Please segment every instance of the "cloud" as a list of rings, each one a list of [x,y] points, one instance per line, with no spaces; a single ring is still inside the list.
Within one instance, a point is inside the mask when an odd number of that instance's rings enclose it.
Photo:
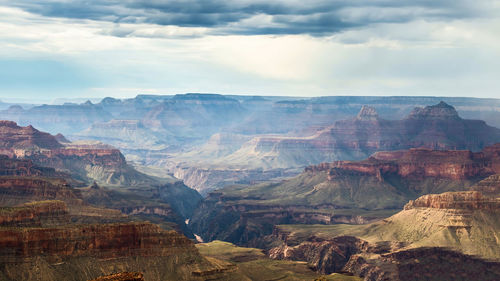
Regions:
[[[500,39],[497,35],[500,25],[498,1],[385,1],[381,0],[335,1],[314,0],[306,1],[166,1],[96,0],[92,1],[48,0],[31,1],[25,0],[10,1],[0,0],[0,72],[4,77],[0,84],[0,96],[24,95],[67,96],[70,92],[83,96],[132,96],[145,90],[160,93],[205,92],[295,95],[300,96],[329,95],[375,95],[380,94],[409,95],[416,94],[497,96],[500,89],[498,82],[500,57]]]
[[[103,21],[121,24],[152,24],[162,26],[173,26],[185,28],[206,28],[207,34],[228,35],[277,35],[306,34],[316,36],[326,36],[351,29],[383,23],[404,23],[418,20],[435,21],[472,18],[493,15],[498,11],[497,1],[449,0],[434,1],[430,0],[361,0],[357,1],[347,0],[314,0],[306,1],[288,0],[268,1],[256,0],[252,1],[244,0],[176,0],[170,1],[148,0],[47,0],[33,1],[29,0],[1,1],[5,5],[15,6],[29,12],[49,17]],[[116,31],[109,34],[119,36],[133,36],[134,32],[122,32]],[[158,33],[158,37],[164,36]],[[136,35],[141,36],[140,32]]]

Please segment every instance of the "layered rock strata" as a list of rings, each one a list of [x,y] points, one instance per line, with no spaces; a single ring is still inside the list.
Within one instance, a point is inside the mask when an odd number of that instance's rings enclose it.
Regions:
[[[104,276],[91,280],[89,281],[144,281],[144,276],[142,273],[134,272],[121,272],[123,273],[118,273],[110,275]]]
[[[484,196],[479,191],[467,191],[425,195],[407,204],[404,210],[393,216],[374,223],[362,226],[330,226],[303,229],[297,228],[290,232],[277,227],[274,232],[275,237],[283,242],[281,246],[269,250],[271,258],[299,260],[306,261],[315,269],[325,273],[348,271],[369,280],[427,280],[436,274],[440,274],[440,280],[453,280],[453,277],[469,281],[476,274],[482,278],[476,280],[495,280],[500,272],[500,245],[496,236],[500,229],[498,218],[500,211],[500,199]],[[304,232],[311,236],[304,240]],[[477,265],[481,270],[472,269]],[[497,260],[493,262],[487,260]],[[412,272],[416,274],[412,277]]]
[[[500,263],[485,260],[446,249],[433,247],[435,248],[420,248],[407,250],[384,254],[377,258],[375,258],[365,255],[354,255],[345,266],[344,270],[362,277],[367,281],[373,281],[392,280],[396,281],[417,280],[447,280],[451,281],[460,280],[498,280],[500,277]]]
[[[50,225],[58,225],[70,222],[69,221],[69,213],[65,202],[53,200],[55,201],[43,201],[30,203],[26,203],[17,207],[4,207],[0,208],[0,227],[23,227],[25,226],[38,227]]]

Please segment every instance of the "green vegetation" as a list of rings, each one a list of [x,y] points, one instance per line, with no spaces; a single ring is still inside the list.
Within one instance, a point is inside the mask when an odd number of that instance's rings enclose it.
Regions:
[[[198,244],[196,246],[201,254],[209,259],[209,261],[214,262],[217,260],[232,264],[236,267],[234,274],[241,280],[317,280],[356,281],[361,279],[357,277],[338,274],[323,276],[311,270],[305,262],[301,262],[280,260],[270,260],[260,249],[238,247],[228,242],[216,241],[212,241],[214,242]]]
[[[429,247],[449,247],[467,254],[477,255],[486,258],[500,260],[500,244],[497,239],[500,232],[499,212],[480,210],[458,210],[423,208],[416,208],[402,211],[391,217],[377,222],[365,225],[348,225],[344,224],[332,225],[283,225],[277,226],[281,232],[290,233],[287,237],[287,244],[292,245],[297,244],[311,236],[315,236],[327,239],[338,236],[345,235],[355,236],[373,243],[385,241],[397,241],[406,243],[406,248]]]
[[[280,205],[292,205],[319,206],[327,204],[345,208],[377,210],[384,209],[399,209],[409,200],[414,199],[423,194],[464,190],[476,182],[471,180],[458,181],[447,179],[428,178],[421,180],[413,180],[403,179],[397,176],[387,177],[382,182],[373,175],[363,174],[352,174],[345,172],[331,180],[327,179],[327,173],[323,171],[314,173],[305,172],[294,178],[278,183],[268,183],[251,186],[233,186],[221,190],[226,198],[234,198],[238,203],[251,204]]]

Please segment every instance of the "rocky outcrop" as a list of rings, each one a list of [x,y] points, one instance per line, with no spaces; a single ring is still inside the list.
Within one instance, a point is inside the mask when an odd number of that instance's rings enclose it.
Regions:
[[[294,249],[299,250],[303,247],[320,246],[316,241],[330,241],[334,237],[342,237],[346,235],[351,235],[370,242],[353,256],[349,262],[356,261],[358,254],[361,258],[378,259],[374,254],[381,255],[423,247],[445,247],[464,254],[473,255],[478,258],[500,261],[500,245],[497,238],[500,228],[498,217],[500,213],[500,200],[489,197],[483,196],[477,190],[467,192],[451,192],[440,194],[425,195],[407,204],[404,210],[390,217],[365,225],[308,226],[304,227],[289,225],[276,226],[273,235],[277,241],[281,241],[282,245],[277,249],[284,253],[283,249]],[[299,258],[305,261],[312,260],[315,254],[306,255]],[[316,254],[322,256],[323,252],[318,250]],[[379,264],[374,259],[373,263]]]
[[[54,179],[38,177],[27,177],[3,176],[0,179],[0,202],[2,206],[13,206],[30,201],[45,200],[60,200],[73,203],[81,201],[78,192],[70,188],[69,184],[64,179]]]
[[[260,161],[262,167],[271,168],[289,168],[339,160],[357,160],[365,158],[377,151],[398,150],[420,147],[439,150],[465,150],[478,151],[489,145],[500,142],[500,129],[488,126],[484,121],[462,119],[453,107],[443,102],[436,105],[423,108],[417,108],[405,118],[401,120],[387,120],[379,117],[374,107],[364,106],[355,118],[337,121],[332,125],[318,129],[313,133],[307,136],[259,136],[248,142],[240,150],[224,158],[230,163],[235,163],[239,158],[251,163]]]
[[[353,255],[343,270],[347,271],[362,277],[367,281],[397,280],[496,280],[500,279],[500,263],[488,261],[482,259],[446,249],[433,247],[434,248],[421,248],[399,251],[378,256]]]
[[[500,197],[500,174],[496,174],[491,176],[490,176],[482,180],[472,187],[473,190],[479,191],[485,195],[489,196],[490,197]]]
[[[377,177],[382,181],[384,175],[397,175],[405,178],[424,179],[430,177],[443,178],[455,180],[459,180],[479,178],[484,178],[493,174],[500,173],[500,169],[492,163],[500,162],[499,147],[496,146],[487,147],[481,152],[476,153],[469,151],[432,150],[423,148],[413,148],[408,150],[391,152],[387,151],[381,152],[377,152],[366,160],[360,161],[338,161],[311,166],[305,168],[306,172],[316,173],[320,172],[329,171],[329,178],[333,179],[339,170],[349,171],[353,171]]]
[[[158,226],[148,223],[116,223],[118,224],[76,225],[72,227],[8,229],[0,229],[0,260],[7,261],[21,261],[26,258],[31,258],[42,255],[53,262],[69,257],[73,258],[84,256],[104,258],[113,258],[135,256],[170,256],[186,249],[195,250],[193,243],[188,239],[174,231],[162,231]]]
[[[285,178],[297,175],[300,171],[280,169],[265,170],[259,169],[217,169],[207,168],[185,167],[175,167],[170,169],[176,178],[181,179],[188,186],[198,191],[203,196],[217,189],[223,188],[224,186],[238,184],[256,184],[268,181],[272,179],[276,180],[277,179]]]
[[[59,133],[54,136],[57,141],[62,144],[65,143],[71,143],[63,134]]]
[[[27,151],[45,149],[55,149],[63,147],[55,138],[55,137],[47,133],[41,132],[31,126],[23,127],[18,126],[15,122],[2,120],[0,123],[0,153],[4,154],[10,150],[10,156],[15,155],[19,157],[25,156],[22,154],[23,149]]]
[[[368,121],[374,121],[378,120],[379,116],[375,108],[373,107],[367,106],[363,106],[360,111],[356,117],[357,120]]]
[[[10,158],[22,158],[29,159],[39,166],[49,167],[70,174],[77,179],[88,182],[94,180],[105,184],[124,185],[150,184],[155,181],[150,177],[138,172],[127,164],[125,158],[119,150],[107,145],[99,143],[70,143],[63,137],[59,136],[58,138],[64,141],[64,145],[57,141],[57,138],[47,133],[41,132],[35,129],[31,126],[23,127],[18,126],[15,122],[7,121],[0,121],[0,154],[6,155]],[[32,175],[27,167],[25,174]],[[29,166],[31,164],[26,162],[25,166]],[[5,157],[0,160],[5,162]],[[20,161],[18,165],[22,165]]]
[[[97,278],[100,276],[113,274],[117,271],[144,272],[144,279],[151,280],[205,280],[212,277],[211,272],[218,268],[218,264],[213,264],[202,257],[194,246],[193,242],[175,231],[164,231],[159,226],[146,222],[101,223],[97,224],[73,224],[67,222],[63,224],[46,226],[28,225],[21,227],[0,227],[0,275],[7,280],[72,280],[83,281]],[[106,277],[97,280],[129,280],[116,278],[131,277],[130,273]],[[198,272],[207,272],[203,279],[194,274]],[[35,215],[44,215],[42,212]]]
[[[150,215],[154,215],[164,217],[171,217],[175,215],[174,211],[169,206],[165,204],[166,205],[148,206],[125,206],[120,209],[120,211],[128,215],[137,215],[141,214]]]
[[[458,119],[460,118],[457,112],[454,107],[442,101],[439,104],[428,106],[424,108],[420,107],[415,108],[407,117],[409,119],[422,119],[426,120],[437,119]]]
[[[55,177],[65,177],[68,175],[63,173],[57,172],[52,168],[44,167],[34,164],[33,161],[26,159],[12,159],[5,155],[0,155],[0,176],[26,176],[30,177],[34,176]]]
[[[144,281],[144,276],[142,273],[134,272],[121,272],[123,273],[118,273],[110,275],[104,276],[91,280],[89,281]]]
[[[262,184],[246,187],[227,187],[209,195],[191,220],[195,233],[201,233],[204,240],[223,239],[245,246],[249,239],[257,240],[258,236],[271,234],[272,225],[301,223],[302,224],[369,223],[384,215],[389,216],[401,209],[409,200],[413,200],[422,195],[454,191],[470,190],[474,184],[498,172],[493,164],[499,159],[497,146],[491,146],[480,152],[462,151],[444,151],[425,149],[411,149],[406,151],[380,152],[363,161],[339,161],[310,166],[299,176],[277,183]],[[485,199],[481,201],[454,202],[449,205],[450,209],[459,205],[478,204],[486,208],[495,208],[495,202]],[[366,210],[377,211],[388,210],[383,214],[367,214]]]
[[[425,195],[407,204],[404,210],[393,216],[367,225],[352,226],[322,226],[302,228],[298,226],[290,225],[277,226],[274,231],[275,242],[280,241],[281,245],[270,250],[270,258],[306,261],[313,268],[323,273],[340,272],[349,272],[368,280],[433,280],[436,276],[436,280],[496,280],[500,274],[499,251],[500,245],[496,236],[500,228],[498,217],[500,210],[500,200],[483,196],[477,190],[467,192],[452,192],[440,194]]]
[[[291,246],[284,245],[274,248],[269,251],[269,257],[273,259],[285,259],[299,261],[307,261],[310,267],[319,272],[324,274],[328,274],[341,271],[352,255],[360,253],[368,247],[368,242],[362,240],[358,238],[350,236],[342,236],[326,240],[318,239],[314,237],[296,246],[289,247]]]
[[[16,227],[23,227],[27,226],[34,227],[38,227],[50,225],[59,225],[69,223],[69,213],[66,204],[61,201],[41,201],[39,202],[26,203],[18,207],[4,207],[0,208],[0,227],[5,227],[9,226]]]
[[[132,184],[148,182],[153,182],[150,178],[136,171],[131,167],[127,165],[125,158],[118,149],[111,148],[107,147],[82,145],[72,145],[60,149],[56,149],[45,151],[27,156],[25,156],[39,165],[54,168],[61,171],[67,172],[78,179],[89,182],[94,180],[106,184]]]
[[[441,194],[434,194],[424,195],[415,200],[412,200],[404,206],[405,211],[415,208],[430,208],[445,209],[488,210],[500,210],[500,199],[484,197],[480,191],[468,191],[466,192],[449,192]]]

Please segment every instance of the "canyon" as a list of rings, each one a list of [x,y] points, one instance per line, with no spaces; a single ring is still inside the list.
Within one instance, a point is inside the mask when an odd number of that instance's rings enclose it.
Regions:
[[[500,245],[498,241],[500,209],[500,130],[490,125],[499,126],[498,100],[421,97],[325,97],[318,98],[260,97],[191,93],[171,96],[142,95],[129,99],[106,98],[97,103],[50,105],[13,105],[0,111],[0,117],[15,121],[0,121],[0,280],[352,280],[424,280],[438,277],[442,280],[500,279]]]
[[[199,254],[192,241],[175,231],[164,231],[159,226],[146,222],[129,222],[71,223],[69,216],[69,211],[64,202],[60,201],[31,202],[15,208],[0,208],[0,259],[0,275],[3,280],[88,280],[112,273],[118,268],[124,271],[144,272],[144,279],[149,280],[204,280],[216,276],[221,266],[212,263]],[[199,277],[192,272],[205,272],[204,277]]]
[[[56,137],[44,132],[38,130],[31,126],[24,127],[18,126],[15,122],[7,121],[2,121],[0,124],[0,153],[11,158],[16,158],[29,159],[40,166],[55,168],[60,171],[70,174],[77,179],[88,182],[92,180],[109,184],[135,184],[143,182],[148,182],[148,177],[136,171],[126,163],[125,158],[118,149],[99,143],[87,144],[89,143],[61,143],[57,141]]]
[[[366,158],[379,151],[400,150],[415,148],[426,148],[434,150],[470,150],[476,152],[500,141],[500,130],[488,125],[483,121],[462,119],[455,108],[443,102],[422,108],[417,107],[401,120],[392,120],[380,118],[374,107],[363,106],[356,117],[337,121],[330,125],[319,128],[309,128],[294,134],[259,135],[249,139],[235,134],[219,134],[214,140],[213,136],[207,143],[188,152],[173,154],[172,159],[166,161],[171,172],[205,195],[209,191],[231,183],[242,183],[245,178],[244,172],[261,169],[262,178],[269,180],[280,180],[279,174],[297,175],[304,166],[340,160],[360,160]],[[240,180],[229,182],[223,180],[224,172]],[[201,173],[210,175],[211,182],[199,176]]]
[[[253,176],[258,175],[259,181],[281,180],[283,176],[296,176],[305,166],[339,160],[362,160],[378,150],[406,149],[419,146],[442,149],[463,149],[477,151],[497,140],[498,133],[491,126],[500,126],[497,99],[487,99],[420,97],[350,97],[346,96],[307,98],[264,96],[247,96],[189,93],[174,95],[139,95],[134,98],[125,99],[105,98],[101,102],[69,103],[54,105],[13,104],[0,111],[0,118],[12,120],[24,126],[31,125],[54,134],[61,133],[70,140],[98,140],[119,148],[134,165],[160,167],[167,173],[176,175],[204,195],[213,190],[235,183],[251,184]],[[124,172],[104,172],[99,169],[89,169],[81,174],[116,184]],[[142,181],[131,177],[127,184]]]
[[[272,235],[282,244],[269,250],[270,257],[277,259],[286,259],[307,261],[311,266],[324,273],[339,272],[349,272],[368,280],[417,280],[431,278],[437,274],[441,280],[453,280],[459,276],[464,279],[493,280],[500,274],[500,250],[496,235],[500,230],[500,226],[497,219],[500,211],[500,196],[484,196],[479,190],[425,195],[407,203],[402,211],[388,218],[366,225],[312,225],[308,227],[293,225],[277,226]]]
[[[500,172],[498,166],[500,145],[493,145],[480,152],[462,151],[447,151],[424,149],[412,149],[404,151],[380,152],[363,161],[339,161],[306,167],[303,173],[296,177],[277,183],[260,184],[251,186],[232,186],[210,193],[197,210],[191,221],[191,226],[195,233],[202,233],[202,238],[206,241],[217,239],[229,241],[241,245],[258,246],[252,243],[262,243],[259,237],[271,234],[274,225],[303,223],[308,224],[363,223],[371,222],[393,214],[404,207],[405,203],[422,195],[441,192],[471,190],[475,184]]]

